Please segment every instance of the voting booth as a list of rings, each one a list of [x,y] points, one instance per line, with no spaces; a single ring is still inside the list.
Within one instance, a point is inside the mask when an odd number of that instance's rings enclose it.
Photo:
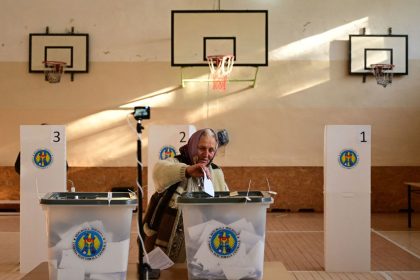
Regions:
[[[137,205],[137,198],[135,194],[125,192],[101,193],[63,192],[47,193],[40,201],[46,216],[47,224],[48,248],[49,279],[59,280],[70,279],[74,280],[93,279],[106,279],[125,280],[127,272],[132,214]]]
[[[39,199],[41,195],[50,192],[62,192],[66,190],[66,139],[65,126],[59,125],[22,125],[20,128],[20,160],[18,163],[20,166],[20,272],[24,273],[28,272],[34,268],[40,263],[47,260],[47,238],[45,234],[45,216],[39,203]]]
[[[327,125],[325,128],[324,153],[324,242],[325,270],[329,272],[369,272],[371,265],[371,152],[371,127],[367,125]]]
[[[191,125],[149,125],[148,148],[148,202],[155,191],[153,176],[153,168],[157,161],[166,159],[170,157],[174,158],[176,154],[179,154],[179,148],[187,143],[190,137],[196,130],[195,126]]]
[[[254,192],[240,192],[235,196],[231,196],[229,192],[215,192],[214,198],[203,192],[185,193],[177,199],[178,205],[182,211],[187,259],[188,275],[189,279],[262,279],[263,275],[266,213],[268,207],[273,201],[272,197],[266,192],[252,191]]]

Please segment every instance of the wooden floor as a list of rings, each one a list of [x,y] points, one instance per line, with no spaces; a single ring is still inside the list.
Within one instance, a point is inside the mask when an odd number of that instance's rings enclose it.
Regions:
[[[372,214],[371,259],[372,271],[367,273],[327,273],[324,269],[323,213],[269,213],[267,217],[265,261],[281,261],[290,273],[292,279],[301,280],[317,279],[328,280],[334,279],[351,280],[379,279],[384,280],[420,280],[420,214],[415,214],[413,218],[413,226],[409,231],[407,227],[406,214]],[[19,273],[19,215],[3,214],[0,218],[0,280],[11,280],[20,279],[24,274]],[[129,262],[136,263],[138,251],[136,242],[131,242]],[[132,227],[132,240],[135,240],[136,232],[136,227]]]
[[[268,216],[266,236],[265,261],[281,261],[295,279],[359,279],[379,279],[388,280],[395,279],[420,280],[420,215],[416,214],[413,220],[413,226],[409,231],[407,227],[406,214],[372,214],[371,256],[371,273],[326,273],[324,267],[323,214],[313,213],[293,213],[289,214],[271,213]]]

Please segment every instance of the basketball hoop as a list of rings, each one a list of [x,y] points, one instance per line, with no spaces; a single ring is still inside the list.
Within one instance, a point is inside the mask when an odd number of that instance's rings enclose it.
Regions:
[[[212,56],[207,56],[207,58],[211,74],[213,85],[213,89],[216,90],[225,91],[228,77],[231,72],[233,68],[234,60],[234,55],[214,55]]]
[[[65,62],[57,61],[44,61],[45,69],[44,68],[45,80],[51,83],[59,83],[61,78],[61,76],[64,72],[64,69],[66,64]]]
[[[384,87],[388,86],[387,85],[392,83],[393,74],[392,69],[393,71],[394,65],[392,64],[371,64],[371,66],[372,72],[375,77],[377,81],[377,84],[381,85]]]

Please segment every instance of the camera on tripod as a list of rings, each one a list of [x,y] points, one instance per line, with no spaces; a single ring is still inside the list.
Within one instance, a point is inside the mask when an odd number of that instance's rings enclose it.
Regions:
[[[150,106],[137,106],[139,107],[135,107],[134,110],[133,115],[136,120],[150,119]]]

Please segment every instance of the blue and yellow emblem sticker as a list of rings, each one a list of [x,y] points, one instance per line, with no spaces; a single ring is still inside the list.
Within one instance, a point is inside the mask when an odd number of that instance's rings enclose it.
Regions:
[[[77,256],[85,260],[90,260],[98,258],[103,252],[106,246],[106,241],[104,237],[101,232],[93,228],[87,228],[83,229],[76,234],[73,240],[73,249]]]
[[[159,154],[159,158],[160,160],[164,160],[168,158],[174,158],[176,154],[176,151],[174,147],[172,146],[166,145],[168,146],[163,146],[160,150]]]
[[[239,235],[236,231],[231,228],[227,227],[223,227],[221,228],[217,228],[210,234],[209,241],[209,248],[212,253],[218,257],[223,258],[228,258],[232,256],[236,253],[239,248],[240,242]]]
[[[35,152],[32,159],[33,163],[39,168],[43,169],[48,168],[51,164],[53,160],[53,155],[50,150],[46,149],[39,149],[35,151]]]
[[[342,167],[349,169],[354,167],[358,164],[359,160],[359,156],[358,155],[354,150],[350,149],[346,149],[342,151],[341,150],[339,157],[339,162]]]

